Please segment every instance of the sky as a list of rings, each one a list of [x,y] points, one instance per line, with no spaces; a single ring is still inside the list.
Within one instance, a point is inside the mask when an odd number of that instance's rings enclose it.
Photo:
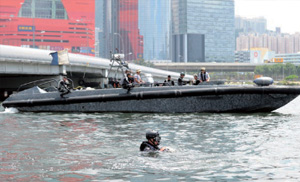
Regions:
[[[260,17],[265,17],[267,20],[267,29],[275,31],[275,27],[281,27],[281,33],[290,33],[292,34],[296,32],[300,32],[300,0],[235,0],[235,14],[240,16],[249,18]]]

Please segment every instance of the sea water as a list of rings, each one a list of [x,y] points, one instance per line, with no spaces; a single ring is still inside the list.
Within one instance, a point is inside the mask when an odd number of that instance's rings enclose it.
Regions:
[[[243,181],[247,180],[252,181],[300,181],[300,97],[273,113],[240,114],[154,114],[134,113],[130,114],[120,113],[94,113],[90,114],[78,113],[25,113],[19,112],[15,109],[7,109],[1,108],[0,119],[0,181]],[[166,146],[172,149],[172,152],[161,152],[154,155],[141,153],[139,149],[141,142],[145,140],[145,132],[149,129],[158,130],[162,138],[160,146]]]

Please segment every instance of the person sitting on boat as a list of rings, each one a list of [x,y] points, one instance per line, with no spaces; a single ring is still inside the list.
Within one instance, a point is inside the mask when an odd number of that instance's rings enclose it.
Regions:
[[[160,142],[161,138],[158,132],[156,131],[150,131],[146,132],[146,137],[147,141],[143,141],[141,145],[140,146],[140,151],[152,152],[155,151],[165,151],[169,150],[165,147],[159,148]]]
[[[127,73],[127,75],[124,79],[123,77],[122,83],[122,87],[123,89],[127,89],[127,93],[130,93],[130,90],[134,87],[133,82],[133,78],[131,73]]]
[[[60,82],[59,81],[58,87],[58,91],[61,92],[60,96],[62,97],[67,94],[71,92],[70,89],[71,91],[71,85],[67,77],[64,76]]]
[[[109,78],[109,83],[108,81],[109,85],[110,85],[114,88],[119,88],[120,86],[120,82],[115,78]]]
[[[139,85],[145,83],[141,78],[141,76],[140,75],[141,71],[139,68],[137,71],[136,69],[136,74],[134,76],[134,83],[135,85]]]
[[[130,69],[127,69],[128,73],[130,73],[130,77],[128,78],[131,83],[134,83],[134,76],[133,78],[132,73]],[[126,74],[127,76],[127,73]]]
[[[205,67],[202,67],[201,69],[201,73],[200,71],[198,78],[199,76],[199,79],[200,83],[205,82],[209,82],[210,81],[210,77],[208,73],[206,71]]]
[[[192,81],[192,85],[198,85],[200,83],[200,79],[199,81],[197,74],[194,74],[194,79]]]
[[[125,75],[126,77],[128,73],[131,73],[131,70],[130,69],[126,69],[125,71]]]
[[[131,70],[130,69],[126,69],[125,72],[123,79],[121,81],[121,85],[123,85],[123,82],[124,78],[131,79],[127,81],[131,81],[129,82],[132,83],[134,82],[134,78],[132,77],[128,78],[128,76],[126,75],[131,74]]]
[[[171,80],[171,75],[168,75],[167,79],[164,81],[163,86],[174,86],[175,85],[174,81]]]
[[[181,72],[180,77],[178,79],[178,86],[186,85],[186,83],[187,82],[183,81],[184,76],[185,78],[185,73],[183,72]]]

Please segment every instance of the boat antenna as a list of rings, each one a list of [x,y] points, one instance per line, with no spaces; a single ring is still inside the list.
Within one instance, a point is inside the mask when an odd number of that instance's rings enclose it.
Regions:
[[[129,69],[128,63],[127,63],[124,61],[125,55],[120,53],[114,53],[113,55],[111,50],[110,53],[111,57],[110,59],[111,65],[110,63],[110,68],[108,73],[108,77],[107,75],[108,79],[111,72],[112,72],[113,68],[118,68],[115,70],[115,74],[114,78],[116,81],[116,78],[117,74],[120,70],[123,75],[124,73],[124,68]],[[118,48],[114,48],[117,49],[115,50],[119,52]]]

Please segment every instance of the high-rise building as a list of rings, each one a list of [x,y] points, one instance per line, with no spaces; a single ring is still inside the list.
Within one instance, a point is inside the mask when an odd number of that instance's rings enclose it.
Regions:
[[[243,62],[247,63],[250,62],[250,51],[236,51],[235,54],[235,62]]]
[[[171,0],[172,12],[172,60],[176,62],[233,62],[235,58],[235,27],[234,0]]]
[[[276,32],[277,34],[281,34],[281,27],[276,27]]]
[[[115,52],[119,52],[125,54],[125,60],[137,60],[143,58],[143,38],[140,34],[138,26],[138,0],[99,0],[100,6],[99,4],[100,9],[97,12],[97,18],[99,18],[99,35],[99,41],[100,57],[109,58],[110,56],[110,51]]]
[[[248,19],[250,18],[245,18],[238,16],[236,17],[235,18],[235,27],[238,32],[247,33],[256,33],[263,34],[267,32],[267,20],[263,17]]]
[[[139,24],[140,32],[143,37],[144,53],[144,59],[149,60],[163,60],[170,59],[170,53],[169,55],[170,45],[170,27],[171,19],[170,0],[139,0]]]
[[[113,3],[109,0],[96,0],[96,4],[95,2],[96,8],[95,12],[96,16],[95,21],[95,25],[98,29],[98,38],[99,46],[98,44],[99,52],[99,57],[108,58],[110,58],[110,51],[113,51],[112,45],[111,34],[111,21],[112,23],[111,17],[112,13],[111,12],[111,6],[109,6]]]
[[[299,33],[293,34],[279,34],[275,33],[277,34],[256,34],[240,35],[236,40],[236,50],[238,51],[249,50],[256,47],[263,48],[267,48],[272,51],[273,51],[277,54],[287,54],[296,53],[300,51],[300,35]]]
[[[70,52],[89,55],[94,55],[95,35],[94,37],[95,29],[95,0],[71,0],[73,1],[65,0],[11,0],[7,1],[1,1],[0,6],[1,11],[0,12],[1,23],[0,30],[0,44],[29,47],[52,50],[59,50],[68,49]]]

